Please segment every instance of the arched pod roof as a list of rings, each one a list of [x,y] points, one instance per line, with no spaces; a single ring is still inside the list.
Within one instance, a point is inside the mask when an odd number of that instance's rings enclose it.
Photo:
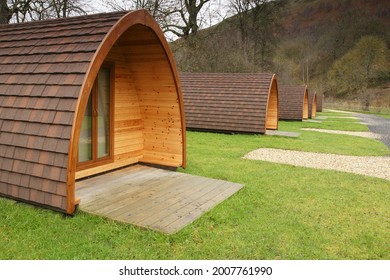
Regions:
[[[180,78],[183,91],[183,97],[185,106],[186,122],[187,129],[208,131],[254,133],[265,133],[266,129],[278,129],[278,89],[276,75],[271,73],[180,73]]]
[[[125,57],[133,67],[135,77],[132,81],[136,88],[162,95],[172,95],[177,104],[171,106],[180,117],[179,121],[174,120],[169,128],[176,131],[182,147],[176,147],[180,156],[175,157],[175,162],[169,165],[185,166],[185,129],[184,112],[180,86],[174,62],[168,45],[159,27],[152,17],[144,9],[128,13],[121,12],[0,26],[0,195],[6,196],[49,207],[72,214],[75,208],[74,191],[79,132],[86,104],[93,84],[100,67],[110,51],[124,36],[131,37],[134,30],[136,36],[131,40],[121,42],[131,53]],[[153,63],[164,64],[166,76],[161,82],[152,72],[156,70]],[[150,79],[141,81],[135,69],[139,65],[146,65]],[[151,163],[150,155],[154,153],[163,158],[158,151],[149,151],[148,156]],[[140,35],[147,33],[145,38]],[[151,53],[145,53],[146,48]]]
[[[308,118],[309,107],[308,94],[307,86],[300,86],[280,85],[279,88],[279,119],[284,120],[300,120]]]

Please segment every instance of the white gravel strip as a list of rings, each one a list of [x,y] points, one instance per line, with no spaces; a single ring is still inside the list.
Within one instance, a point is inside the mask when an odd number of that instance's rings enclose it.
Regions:
[[[350,156],[330,154],[306,152],[287,150],[266,148],[262,148],[253,151],[245,155],[244,158],[254,160],[259,160],[305,167],[320,169],[324,169],[341,171],[365,175],[390,180],[390,157],[357,156]]]
[[[381,135],[370,132],[365,132],[351,131],[333,130],[322,129],[308,128],[301,128],[301,130],[314,131],[327,133],[336,134],[342,134],[356,136],[374,139],[380,139],[381,137]]]
[[[332,116],[329,118],[344,119],[356,119],[357,121],[357,118],[352,116]]]

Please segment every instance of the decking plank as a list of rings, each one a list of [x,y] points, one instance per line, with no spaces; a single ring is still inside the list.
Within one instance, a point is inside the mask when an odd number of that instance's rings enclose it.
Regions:
[[[135,165],[109,173],[83,180],[76,183],[76,196],[81,199],[80,209],[86,212],[104,216],[111,219],[171,234],[178,231],[233,194],[243,187],[243,185],[220,180],[212,179],[140,165]]]
[[[150,223],[151,219],[147,221],[143,221],[144,224],[153,228],[157,225],[159,227],[166,227],[192,212],[196,209],[200,208],[204,205],[210,201],[214,201],[213,199],[218,196],[228,191],[231,185],[226,185],[224,181],[218,181],[214,183],[212,187],[208,187],[205,191],[196,192],[190,199],[183,199],[183,201],[178,203],[175,207],[170,208],[165,212],[169,211],[169,215],[166,215],[163,219],[155,220]]]

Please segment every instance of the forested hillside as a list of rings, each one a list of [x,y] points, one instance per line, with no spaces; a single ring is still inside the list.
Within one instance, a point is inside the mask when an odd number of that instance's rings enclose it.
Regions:
[[[380,0],[277,0],[264,3],[248,11],[242,10],[236,15],[212,27],[176,41],[171,44],[177,64],[181,72],[257,72],[272,71],[278,74],[280,84],[305,83],[313,90],[324,92],[327,96],[348,99],[357,99],[369,106],[374,92],[372,88],[380,89],[380,103],[386,102],[390,108],[390,92],[385,93],[390,81],[389,47],[390,43],[390,1]]]

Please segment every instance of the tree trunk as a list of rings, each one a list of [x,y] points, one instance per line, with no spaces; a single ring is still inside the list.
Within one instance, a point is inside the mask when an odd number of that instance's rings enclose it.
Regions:
[[[7,0],[0,0],[0,24],[8,24],[12,15],[10,10],[7,4]]]

